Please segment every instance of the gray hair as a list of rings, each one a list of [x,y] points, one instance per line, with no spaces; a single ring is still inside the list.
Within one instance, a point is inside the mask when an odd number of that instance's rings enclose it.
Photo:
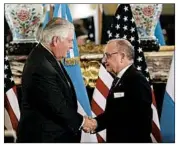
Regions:
[[[134,48],[128,40],[124,39],[113,39],[109,41],[108,41],[107,45],[108,44],[112,42],[115,42],[117,48],[119,52],[125,52],[126,55],[129,60],[134,60],[135,55]]]
[[[62,40],[66,38],[68,35],[70,31],[74,31],[74,25],[68,21],[64,19],[60,18],[54,18],[50,21],[49,21],[45,28],[42,30],[41,35],[41,41],[48,44],[51,43],[53,37],[56,36],[60,37]]]

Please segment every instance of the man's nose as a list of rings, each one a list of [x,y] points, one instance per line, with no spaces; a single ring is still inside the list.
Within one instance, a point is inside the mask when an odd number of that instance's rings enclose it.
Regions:
[[[102,59],[102,63],[105,64],[106,62],[106,57],[103,57]]]
[[[69,45],[69,49],[72,49],[73,47],[73,43],[72,43]]]

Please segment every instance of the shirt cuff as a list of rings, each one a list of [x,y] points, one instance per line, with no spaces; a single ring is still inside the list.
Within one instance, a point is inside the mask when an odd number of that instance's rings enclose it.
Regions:
[[[79,130],[81,130],[84,124],[85,120],[84,116],[83,119],[81,126],[80,125]]]

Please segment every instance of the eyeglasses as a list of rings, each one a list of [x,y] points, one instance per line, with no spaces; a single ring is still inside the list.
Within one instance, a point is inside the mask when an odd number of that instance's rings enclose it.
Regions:
[[[111,53],[104,53],[103,59],[104,58],[108,59],[112,57],[113,54],[117,54],[119,52],[115,52]]]

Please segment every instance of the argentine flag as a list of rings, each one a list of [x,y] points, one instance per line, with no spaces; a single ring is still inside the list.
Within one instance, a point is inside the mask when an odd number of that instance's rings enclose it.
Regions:
[[[162,110],[160,123],[162,139],[162,142],[167,143],[174,143],[175,141],[175,96],[174,91],[175,93],[174,72],[174,57],[173,55],[171,67],[170,69],[169,76],[167,83],[166,90],[164,97]]]
[[[166,45],[165,42],[164,36],[162,30],[161,26],[160,21],[158,21],[155,31],[155,35],[158,40],[158,41],[161,46]]]

